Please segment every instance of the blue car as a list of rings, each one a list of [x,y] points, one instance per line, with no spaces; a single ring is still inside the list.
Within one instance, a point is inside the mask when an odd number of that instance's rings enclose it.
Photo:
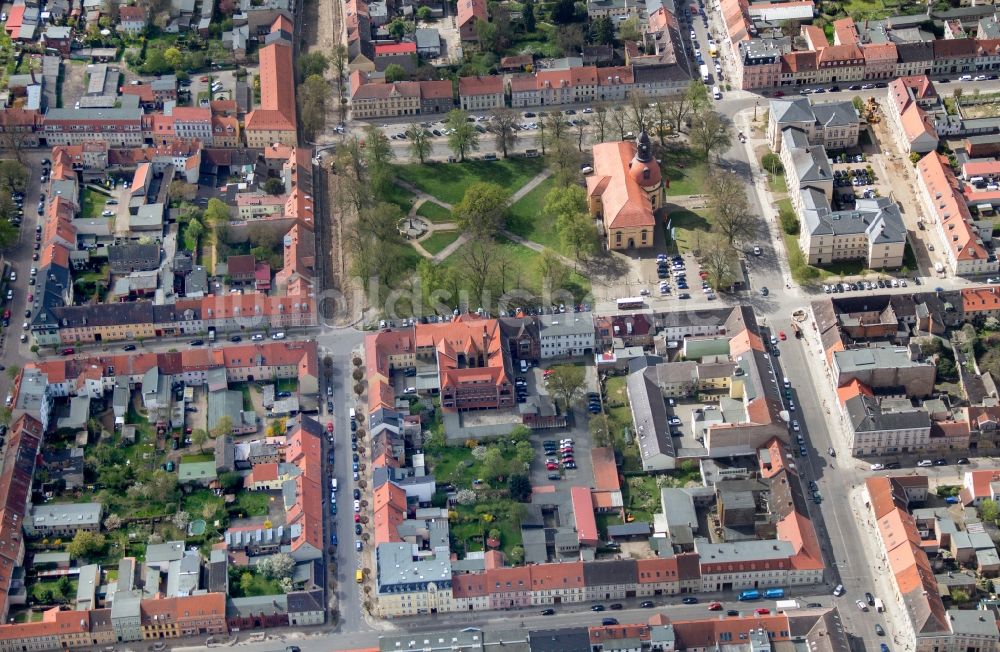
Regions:
[[[331,534],[331,544],[335,546],[339,545],[338,544],[338,538],[336,533],[332,533],[334,534]]]

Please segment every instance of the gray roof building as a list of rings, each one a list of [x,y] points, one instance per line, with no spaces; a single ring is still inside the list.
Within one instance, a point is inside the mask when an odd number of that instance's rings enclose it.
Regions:
[[[626,384],[634,425],[644,470],[664,470],[674,468],[676,451],[667,423],[668,417],[664,400],[660,388],[647,373],[647,369],[652,369],[655,374],[655,367],[646,367],[633,371],[628,375]]]
[[[129,216],[129,228],[133,231],[151,231],[162,230],[164,213],[164,204],[160,203],[154,203],[141,205],[135,214]]]
[[[243,396],[241,392],[233,390],[222,390],[208,393],[208,426],[210,431],[214,431],[222,418],[229,417],[233,432],[240,433],[256,430],[256,414],[251,411],[243,411]]]
[[[78,611],[88,611],[97,607],[96,598],[100,572],[100,567],[95,564],[89,564],[79,568],[77,595],[74,608]]]
[[[929,432],[931,422],[928,413],[924,410],[915,408],[899,411],[884,409],[882,405],[876,398],[863,394],[859,394],[846,401],[845,406],[849,421],[855,433],[863,433],[925,429]]]
[[[833,172],[823,145],[809,145],[808,139],[805,133],[795,128],[786,128],[782,133],[782,147],[787,148],[800,186],[806,186],[811,183],[830,183],[833,179]]]
[[[90,414],[90,408],[91,398],[88,396],[73,396],[70,400],[70,413],[66,416],[58,419],[57,426],[60,429],[69,429],[78,430],[86,427]]]
[[[525,630],[495,631],[485,631],[472,627],[444,631],[419,633],[409,632],[395,635],[384,635],[379,638],[379,652],[451,652],[457,650],[464,652],[537,652],[535,641],[538,632],[529,633]],[[574,650],[590,649],[589,644],[586,648],[572,647],[557,648],[563,652]],[[583,632],[586,641],[587,629],[581,628]]]
[[[164,569],[168,568],[170,562],[178,560],[182,558],[184,553],[184,542],[179,540],[155,544],[148,544],[146,550],[146,558],[145,560],[147,565],[156,565],[160,566]]]
[[[750,540],[727,543],[711,543],[705,540],[696,540],[695,547],[703,563],[715,564],[736,562],[748,559],[753,559],[759,561],[788,559],[795,554],[794,548],[790,542],[778,539],[770,539],[766,540]]]
[[[407,543],[383,543],[376,548],[377,568],[377,589],[379,593],[426,591],[429,584],[433,583],[440,588],[451,588],[451,567],[446,548],[442,551],[444,558],[416,556],[416,545]]]
[[[46,120],[71,121],[75,122],[82,121],[99,123],[113,121],[140,121],[142,114],[142,110],[138,108],[85,109],[61,108],[51,108],[46,111]]]
[[[833,127],[845,127],[857,124],[859,120],[858,112],[852,101],[846,101],[829,102],[813,104],[811,108],[817,123],[828,128]]]
[[[441,43],[440,35],[438,30],[434,28],[417,28],[414,33],[414,36],[418,52],[423,53],[433,53],[435,56],[440,53]]]
[[[148,271],[157,269],[160,261],[160,245],[153,243],[125,243],[108,246],[108,255],[111,272],[117,274],[122,274],[140,271]]]
[[[905,242],[906,232],[898,206],[888,197],[858,198],[855,210],[833,211],[824,194],[808,187],[802,194],[803,209],[802,214],[803,228],[814,235],[835,235],[866,234],[871,244],[881,244]]]
[[[103,505],[99,503],[50,503],[41,505],[32,505],[25,526],[28,531],[42,533],[49,531],[73,531],[81,529],[99,529]]]

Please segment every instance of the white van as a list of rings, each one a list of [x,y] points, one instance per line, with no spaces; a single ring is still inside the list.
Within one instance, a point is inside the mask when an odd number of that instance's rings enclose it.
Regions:
[[[338,482],[337,478],[333,478],[331,481],[331,485],[332,491],[336,492],[338,489]]]
[[[792,387],[790,381],[787,377],[783,377],[783,383],[784,387],[788,388]]]
[[[272,339],[275,340],[281,340],[285,339],[285,333],[283,332],[277,332],[272,335]]]
[[[717,86],[713,86],[713,95],[714,99],[719,100],[723,99],[722,98],[722,94],[720,88]]]
[[[526,360],[522,359],[519,361],[520,365],[520,369],[521,373],[526,373],[528,370],[528,365]]]
[[[349,416],[351,420],[355,420],[356,418],[356,412],[354,408],[350,408],[349,411]]]

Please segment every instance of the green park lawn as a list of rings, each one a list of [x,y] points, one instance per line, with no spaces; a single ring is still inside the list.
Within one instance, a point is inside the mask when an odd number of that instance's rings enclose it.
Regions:
[[[433,223],[445,223],[453,221],[452,214],[450,210],[433,201],[426,201],[417,208],[416,214],[427,219]]]
[[[445,231],[436,231],[420,243],[426,251],[434,255],[438,254],[460,237],[462,232],[458,230],[447,230]]]
[[[82,205],[81,209],[82,217],[90,219],[100,217],[105,204],[109,197],[103,194],[86,187],[82,192]]]
[[[710,229],[710,222],[704,215],[685,209],[669,212],[668,218],[678,253],[684,253],[697,248],[696,243],[700,234],[707,233]],[[671,233],[667,231],[667,241],[671,242]]]
[[[389,184],[389,187],[386,191],[385,201],[395,204],[400,207],[404,214],[408,214],[415,200],[415,195],[411,191],[396,184]]]
[[[699,159],[689,148],[680,146],[673,146],[666,149],[662,154],[661,171],[665,183],[670,183],[665,193],[669,196],[678,196],[704,194],[708,170],[707,164]]]
[[[523,288],[536,294],[540,293],[542,288],[542,279],[539,269],[539,262],[541,254],[527,247],[500,236],[496,241],[499,246],[503,248],[510,259],[512,269],[520,274],[514,283],[508,283],[508,288]],[[570,275],[570,289],[577,298],[589,293],[591,287],[589,280],[575,272]],[[443,262],[444,265],[462,264],[462,252],[464,248],[472,245],[471,240],[451,253]]]
[[[508,222],[508,229],[513,233],[524,238],[566,254],[557,232],[553,225],[543,217],[542,213],[547,195],[557,186],[553,178],[549,177],[511,206]]]
[[[498,184],[506,189],[512,194],[544,169],[544,161],[540,158],[515,158],[495,161],[467,161],[463,163],[445,163],[433,162],[422,164],[406,164],[395,167],[399,177],[428,194],[448,204],[455,205],[461,200],[467,188],[474,183],[484,181]]]

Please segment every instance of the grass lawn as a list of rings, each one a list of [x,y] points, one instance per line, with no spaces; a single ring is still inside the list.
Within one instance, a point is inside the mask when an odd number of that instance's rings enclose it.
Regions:
[[[605,383],[606,402],[609,407],[624,406],[628,405],[628,399],[626,391],[626,376],[614,376],[608,378]]]
[[[267,514],[270,498],[266,493],[258,492],[241,491],[237,495],[235,506],[236,513],[242,513],[244,517],[263,516]]]
[[[426,201],[417,208],[416,214],[425,218],[433,223],[446,223],[452,221],[452,214],[450,210],[433,201]]]
[[[450,446],[426,451],[435,476],[443,481],[452,483],[461,488],[471,487],[472,481],[480,476],[480,463],[471,456],[471,449],[464,447]]]
[[[613,525],[620,525],[624,523],[618,514],[608,513],[600,513],[595,515],[596,522],[599,535],[602,540],[608,540],[607,527]]]
[[[516,158],[496,161],[467,161],[463,163],[435,163],[398,165],[395,169],[400,177],[426,193],[448,204],[457,204],[462,198],[467,188],[474,183],[484,181],[498,184],[513,193],[544,168],[544,161],[540,158]]]
[[[284,378],[282,379],[278,379],[276,383],[276,392],[287,391],[295,393],[298,389],[298,378]]]
[[[636,520],[652,522],[652,513],[660,509],[660,491],[655,477],[648,475],[627,477],[623,500],[627,510]]]
[[[395,184],[390,184],[385,196],[384,201],[398,205],[405,215],[407,215],[415,200],[415,195],[407,189]]]
[[[522,545],[523,541],[518,524],[506,519],[500,519],[488,524],[481,522],[472,506],[455,506],[455,510],[462,516],[467,518],[474,517],[476,519],[451,525],[451,533],[456,540],[462,542],[466,552],[482,551],[482,541],[491,529],[495,528],[499,530],[501,535],[501,549],[507,556],[515,546]]]
[[[511,213],[508,222],[508,227],[510,231],[524,238],[551,248],[562,253],[572,255],[572,252],[563,251],[563,247],[555,228],[542,215],[542,211],[546,197],[551,190],[557,185],[555,181],[551,176],[511,206]]]
[[[674,242],[678,253],[684,253],[698,248],[697,243],[702,234],[710,231],[710,222],[704,215],[685,209],[669,212],[669,220],[673,235]],[[669,243],[671,234],[668,230],[667,237]]]
[[[462,232],[458,230],[449,230],[445,231],[437,231],[427,238],[420,242],[424,249],[433,255],[439,253],[461,236]]]
[[[886,0],[844,0],[838,3],[842,11],[835,17],[851,16],[856,21],[863,19],[870,20],[880,20],[892,15],[920,13],[920,6],[913,2]],[[922,5],[925,10],[926,5]]]
[[[104,207],[105,203],[109,197],[103,194],[85,187],[82,191],[82,197],[81,216],[84,218],[93,218],[100,217]]]
[[[541,254],[527,247],[502,237],[497,238],[497,242],[505,251],[511,262],[511,268],[519,273],[519,278],[508,284],[508,288],[524,288],[531,292],[538,294],[541,290],[542,282],[541,275],[538,269],[538,264]],[[591,288],[589,280],[573,271],[570,276],[568,289],[578,298],[588,294]],[[471,241],[464,244],[447,257],[443,263],[445,265],[461,264],[463,247],[471,246]]]
[[[788,190],[786,180],[784,174],[769,174],[768,177],[769,186],[772,193],[787,194]]]
[[[65,602],[69,603],[75,600],[78,584],[77,578],[70,578],[67,592],[60,591],[58,580],[50,579],[39,581],[31,585],[30,589],[32,597],[37,601],[42,602],[47,592],[51,592],[52,599],[58,602]]]
[[[251,572],[245,569],[233,568],[230,571],[230,580],[229,585],[231,597],[250,597],[283,594],[280,584],[277,580],[269,580],[260,574]],[[248,576],[247,580],[243,579]]]
[[[222,510],[224,502],[222,497],[216,496],[212,491],[206,490],[200,490],[184,496],[183,501],[183,510],[189,513],[192,519],[204,518],[205,505],[212,505],[216,507],[216,518]]]
[[[706,163],[698,159],[689,148],[681,146],[667,148],[663,153],[661,164],[661,172],[663,177],[669,185],[666,191],[667,196],[702,194],[705,190],[708,167]]]
[[[214,455],[209,453],[201,453],[199,454],[192,454],[181,456],[181,463],[196,463],[214,461]]]

